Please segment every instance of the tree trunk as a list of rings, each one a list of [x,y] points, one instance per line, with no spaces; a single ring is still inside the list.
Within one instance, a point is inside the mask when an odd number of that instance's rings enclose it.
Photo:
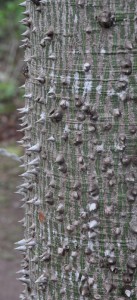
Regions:
[[[25,216],[23,223],[25,230],[25,237],[22,241],[18,242],[19,248],[23,253],[24,259],[21,281],[25,284],[25,292],[21,294],[20,299],[51,300],[77,300],[92,299],[123,300],[129,298],[133,300],[137,299],[137,278],[136,274],[137,258],[137,206],[136,202],[137,190],[137,158],[136,154],[137,134],[136,119],[137,115],[136,96],[136,53],[137,27],[136,14],[137,6],[135,0],[101,0],[40,0],[28,0],[22,4],[26,10],[23,23],[28,26],[24,34],[25,60],[27,64],[25,90],[25,108],[21,109],[24,133],[23,144],[25,148],[25,167],[24,180],[20,190],[24,198]]]

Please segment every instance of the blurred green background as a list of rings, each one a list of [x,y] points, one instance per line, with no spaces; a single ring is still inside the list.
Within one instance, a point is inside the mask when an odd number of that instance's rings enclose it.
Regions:
[[[19,85],[24,81],[22,74],[21,76],[21,71],[23,63],[23,51],[19,47],[21,38],[21,34],[23,30],[23,26],[20,22],[22,9],[18,4],[21,2],[18,0],[5,0],[0,2],[0,141],[5,141],[8,139],[14,139],[17,133],[15,131],[17,124],[17,117],[16,108],[21,105],[22,97],[21,93],[21,89],[18,89]]]
[[[18,87],[24,83],[24,79],[21,70],[22,71],[24,51],[20,47],[21,33],[25,30],[24,26],[19,22],[23,16],[22,13],[22,8],[18,5],[21,1],[17,0],[0,0],[0,147],[11,153],[21,156],[23,155],[23,151],[17,143],[17,140],[21,139],[21,134],[18,132],[19,126],[18,114],[16,109],[23,105],[22,91]],[[17,274],[15,272],[19,270],[21,257],[14,249],[14,242],[23,238],[22,226],[17,222],[23,218],[23,211],[20,207],[20,196],[16,193],[15,195],[16,187],[21,182],[19,175],[23,170],[19,167],[19,163],[11,158],[0,154],[0,289],[1,293],[0,298],[2,300],[15,300],[19,299],[19,294],[23,288],[19,281],[16,280]]]

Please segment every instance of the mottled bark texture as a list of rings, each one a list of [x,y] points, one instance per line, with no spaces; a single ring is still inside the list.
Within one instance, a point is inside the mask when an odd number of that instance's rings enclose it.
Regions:
[[[23,144],[25,148],[25,163],[24,181],[20,188],[23,198],[25,210],[25,217],[22,222],[25,228],[25,238],[18,243],[19,250],[23,251],[24,258],[21,280],[25,285],[25,292],[21,294],[20,299],[45,300],[78,300],[91,299],[112,300],[137,299],[137,198],[137,102],[137,76],[136,72],[137,66],[136,44],[137,40],[137,6],[135,0],[52,0],[32,1],[28,0],[22,4],[26,8],[24,23],[27,27],[23,39],[23,47],[25,47],[25,61],[28,67],[25,89],[25,108],[21,109],[24,133]]]

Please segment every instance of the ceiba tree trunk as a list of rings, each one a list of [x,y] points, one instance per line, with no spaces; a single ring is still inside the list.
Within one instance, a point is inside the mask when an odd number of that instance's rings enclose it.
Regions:
[[[28,27],[24,34],[23,45],[25,49],[26,74],[25,93],[25,107],[20,110],[23,129],[25,135],[22,142],[25,149],[23,181],[20,188],[20,192],[23,196],[25,211],[25,216],[22,221],[25,228],[25,238],[17,243],[17,248],[23,252],[23,260],[20,279],[25,285],[25,291],[20,295],[20,299],[45,300],[67,300],[102,299],[112,300],[137,299],[137,278],[136,274],[137,260],[137,205],[136,201],[137,191],[137,148],[137,132],[136,119],[137,115],[136,92],[137,77],[136,72],[137,58],[136,54],[137,28],[137,6],[135,0],[106,1],[92,0],[54,0],[28,1],[21,4],[25,9],[23,23]]]

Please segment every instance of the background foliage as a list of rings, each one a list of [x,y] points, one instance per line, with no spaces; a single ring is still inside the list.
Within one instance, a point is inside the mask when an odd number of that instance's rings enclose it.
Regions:
[[[18,0],[0,0],[0,149],[3,148],[9,152],[7,153],[13,153],[22,156],[22,151],[15,141],[20,139],[19,132],[17,132],[18,126],[18,115],[16,109],[17,107],[22,105],[22,99],[20,85],[24,84],[24,79],[21,75],[21,71],[23,62],[23,51],[19,48],[23,26],[19,22],[22,17],[21,13],[22,9],[17,5],[21,2]],[[22,229],[18,221],[23,218],[21,209],[19,207],[19,202],[18,195],[14,193],[19,182],[20,169],[17,162],[10,158],[0,154],[0,158],[1,162],[0,167],[0,243],[0,292],[1,290],[0,300],[18,300],[22,287],[16,279],[20,264],[20,256],[14,251],[14,242],[22,238]]]
[[[21,99],[18,88],[17,88],[22,80],[20,73],[21,72],[23,51],[19,50],[20,38],[23,27],[20,22],[21,16],[21,8],[18,4],[21,2],[18,0],[13,1],[9,0],[0,2],[0,114],[6,114],[13,113],[15,106],[19,104],[19,99]]]

